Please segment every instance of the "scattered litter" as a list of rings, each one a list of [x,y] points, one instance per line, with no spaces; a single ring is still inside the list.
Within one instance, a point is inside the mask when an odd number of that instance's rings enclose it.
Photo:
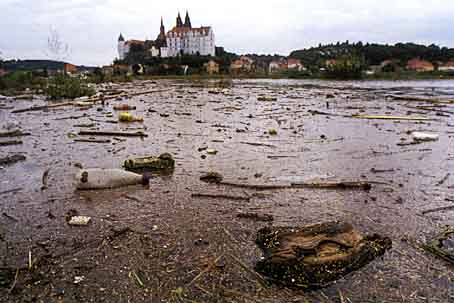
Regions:
[[[213,149],[208,149],[206,150],[207,154],[214,155],[215,155],[219,152],[217,150]]]
[[[144,121],[143,117],[136,117],[131,114],[128,112],[123,112],[119,114],[119,122],[142,122]]]
[[[135,110],[136,108],[136,106],[132,106],[127,104],[120,104],[122,105],[117,105],[112,108],[115,110],[122,110],[126,111],[131,110]]]
[[[104,189],[115,188],[124,186],[140,184],[145,185],[149,184],[149,176],[145,174],[143,175],[118,169],[95,169],[84,169],[78,171],[75,177],[76,184],[76,188],[80,190],[97,189]]]
[[[208,172],[200,177],[200,180],[207,183],[218,183],[222,182],[223,178],[223,177],[220,173],[216,172]]]
[[[277,97],[271,96],[260,96],[256,98],[258,99],[256,100],[261,101],[277,101]]]
[[[277,135],[277,130],[273,128],[271,128],[268,130],[268,134],[271,135]]]
[[[274,220],[273,216],[268,214],[249,213],[241,213],[237,215],[238,218],[253,219],[251,220],[257,221],[270,222]]]
[[[128,159],[124,161],[124,165],[125,169],[129,170],[146,169],[156,170],[167,169],[173,169],[175,166],[175,161],[170,153],[164,153],[157,157],[153,156],[138,158],[134,158]]]
[[[0,158],[0,165],[10,165],[14,164],[18,162],[25,161],[26,159],[27,158],[23,155],[18,154],[16,155],[9,156],[2,158]]]
[[[439,139],[439,135],[435,134],[420,132],[413,132],[412,135],[414,141],[435,141]]]
[[[434,238],[427,244],[422,247],[427,251],[434,254],[439,257],[452,264],[454,264],[454,227],[451,226],[447,228],[442,232]]]
[[[88,225],[91,220],[91,217],[83,216],[72,216],[68,223],[69,225],[78,226],[84,226]]]
[[[82,282],[83,280],[84,282],[85,277],[83,276],[75,276],[74,278],[74,282],[72,283],[77,284],[78,284]]]

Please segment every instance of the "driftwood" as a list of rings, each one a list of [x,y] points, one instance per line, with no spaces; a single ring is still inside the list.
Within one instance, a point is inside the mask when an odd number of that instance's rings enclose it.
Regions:
[[[424,117],[408,116],[392,116],[374,115],[353,115],[350,117],[360,119],[370,119],[389,120],[397,120],[416,121],[428,121],[432,120],[432,119]]]
[[[426,210],[421,212],[422,216],[423,215],[435,212],[444,211],[454,210],[454,205],[452,205],[450,206],[442,207],[431,209]]]
[[[218,198],[222,199],[239,200],[250,201],[251,198],[250,197],[242,196],[238,196],[222,194],[212,194],[198,193],[194,193],[190,195],[192,196],[190,197],[201,198]]]
[[[0,137],[11,137],[28,136],[32,134],[30,133],[23,133],[22,131],[18,130],[13,130],[15,131],[0,132]]]
[[[331,189],[357,189],[370,190],[372,186],[371,183],[367,182],[357,181],[359,182],[334,182],[320,183],[322,182],[314,183],[293,183],[290,185],[294,188],[310,188]]]
[[[250,219],[256,221],[270,222],[274,220],[273,216],[268,214],[249,213],[240,213],[236,215],[239,218]]]
[[[407,96],[402,96],[392,95],[388,97],[392,97],[394,100],[411,101],[427,102],[434,103],[444,103],[449,104],[454,103],[454,100],[448,100],[436,99],[419,97]]]
[[[383,255],[392,245],[391,239],[374,234],[363,236],[348,223],[334,222],[327,222],[298,228],[286,227],[268,227],[258,230],[256,242],[263,252],[264,257],[257,262],[255,268],[259,273],[268,277],[275,282],[298,287],[309,288],[318,288],[364,266],[379,256]]]
[[[143,132],[139,131],[140,132],[129,132],[111,131],[81,131],[77,134],[83,136],[87,135],[92,136],[108,136],[127,137],[148,137],[148,135]]]
[[[245,144],[255,146],[263,146],[275,148],[276,146],[269,144],[262,143],[258,142],[245,142],[243,141],[238,143]]]
[[[422,248],[428,252],[432,253],[450,263],[454,265],[454,256],[452,244],[451,243],[451,247],[445,247],[451,242],[454,237],[454,227],[449,227],[440,234],[438,235],[427,244],[423,245]],[[445,245],[445,241],[449,243]],[[451,241],[448,240],[451,239]]]
[[[268,184],[270,185],[264,184],[244,184],[240,183],[226,182],[224,181],[219,183],[220,185],[233,186],[231,187],[245,188],[259,190],[267,190],[282,189],[286,189],[291,188],[291,185],[276,185]]]
[[[14,140],[10,141],[6,141],[0,142],[0,146],[18,145],[23,144],[23,142],[18,140]]]
[[[74,142],[78,142],[95,143],[110,143],[111,141],[112,140],[106,139],[105,140],[99,139],[75,139]]]
[[[25,161],[26,159],[27,158],[23,155],[11,155],[13,156],[8,156],[4,158],[0,158],[0,165],[8,165],[16,163],[21,161]]]
[[[62,102],[64,103],[59,103],[55,104],[40,106],[34,106],[29,108],[14,110],[13,109],[12,113],[20,113],[33,111],[37,111],[51,109],[60,107],[67,106],[75,105],[75,102]]]

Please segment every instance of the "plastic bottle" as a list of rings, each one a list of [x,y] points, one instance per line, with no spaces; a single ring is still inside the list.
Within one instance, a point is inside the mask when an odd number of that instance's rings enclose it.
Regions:
[[[435,141],[439,139],[439,135],[435,134],[420,132],[413,132],[412,135],[414,140],[417,141]]]
[[[92,169],[82,169],[77,172],[75,177],[76,185],[77,189],[106,189],[138,184],[147,185],[149,182],[149,176],[137,174],[119,169],[103,169],[96,168]]]

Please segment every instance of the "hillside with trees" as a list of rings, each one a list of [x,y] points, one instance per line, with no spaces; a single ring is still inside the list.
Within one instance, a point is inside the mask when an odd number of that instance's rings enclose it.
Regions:
[[[429,61],[434,63],[439,62],[445,62],[454,59],[454,48],[441,47],[434,44],[428,46],[411,43],[398,43],[394,45],[370,43],[363,44],[362,42],[352,43],[348,41],[342,43],[338,42],[335,44],[319,45],[319,46],[306,49],[293,51],[289,57],[299,59],[307,66],[316,66],[321,67],[325,65],[325,61],[329,59],[335,59],[344,56],[356,56],[365,60],[366,65],[379,65],[385,60],[392,59],[398,61],[403,67],[409,59],[418,58]]]

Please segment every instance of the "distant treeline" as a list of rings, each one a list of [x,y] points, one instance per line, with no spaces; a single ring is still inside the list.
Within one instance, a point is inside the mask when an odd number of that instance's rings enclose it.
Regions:
[[[301,50],[293,51],[289,57],[299,59],[307,66],[324,66],[327,59],[335,59],[347,55],[352,55],[364,58],[367,65],[378,65],[385,60],[391,59],[399,61],[403,64],[414,58],[418,58],[432,62],[446,62],[454,59],[454,48],[441,47],[434,44],[428,46],[411,43],[398,43],[394,45],[369,43],[363,44],[362,42],[352,43],[347,42],[338,42],[335,44],[319,45],[319,46]]]
[[[7,60],[1,61],[0,59],[0,66],[4,69],[10,71],[25,71],[48,70],[63,70],[65,63],[61,61],[47,60]],[[94,70],[94,67],[80,66],[76,66],[78,70],[87,70],[89,71]]]

